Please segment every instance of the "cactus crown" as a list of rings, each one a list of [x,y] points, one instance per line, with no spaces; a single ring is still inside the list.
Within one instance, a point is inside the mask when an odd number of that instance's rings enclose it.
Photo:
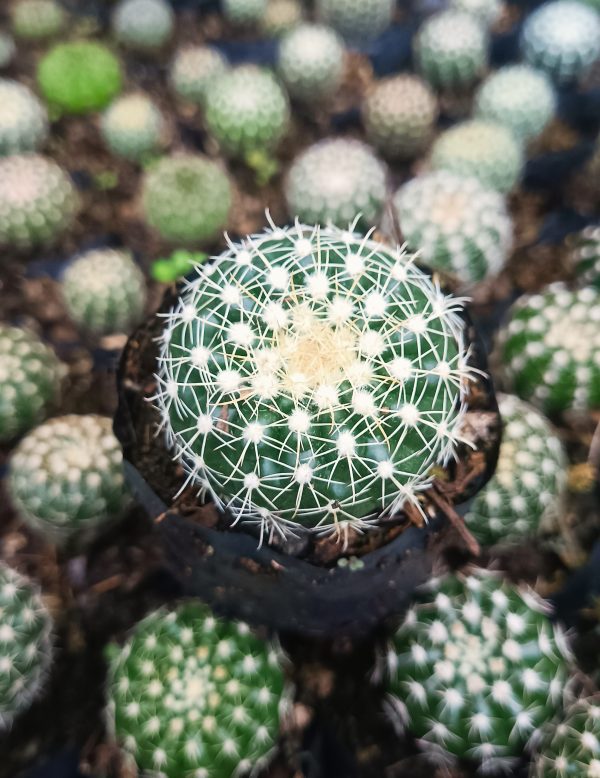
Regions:
[[[342,79],[345,48],[339,36],[331,29],[321,25],[305,23],[298,25],[284,37],[280,44],[278,64],[279,73],[291,96],[304,101],[311,102],[328,97],[336,90]]]
[[[160,48],[167,43],[173,32],[175,16],[170,4],[165,0],[121,0],[114,12],[112,20],[113,30],[118,41],[122,44],[141,51],[153,51]]]
[[[12,28],[16,37],[26,40],[39,40],[54,36],[61,32],[66,24],[67,16],[62,6],[55,0],[19,0],[12,8]]]
[[[167,315],[158,365],[159,394],[155,397],[171,447],[188,474],[188,481],[204,490],[237,519],[255,521],[284,533],[288,527],[329,528],[342,521],[360,528],[381,513],[392,514],[429,484],[432,465],[445,462],[455,454],[469,376],[460,301],[446,296],[405,254],[348,231],[300,225],[252,236],[220,256],[211,268],[205,267],[184,288],[177,306]]]
[[[538,749],[538,756],[529,773],[530,778],[600,778],[600,701],[597,697],[578,701],[567,710],[566,715],[558,722],[548,726]]]
[[[317,11],[320,19],[325,23],[330,25],[351,43],[363,44],[371,42],[387,28],[391,23],[394,10],[394,0],[317,0]]]
[[[224,56],[216,48],[209,46],[188,46],[178,51],[171,65],[170,72],[170,83],[177,94],[184,99],[200,105],[204,104],[209,87],[215,78],[225,72],[227,68],[227,62]]]
[[[147,95],[139,93],[124,96],[114,101],[103,115],[101,123],[101,131],[106,143],[113,153],[133,161],[139,161],[147,155],[157,151],[163,143],[166,131],[166,123],[160,111]]]

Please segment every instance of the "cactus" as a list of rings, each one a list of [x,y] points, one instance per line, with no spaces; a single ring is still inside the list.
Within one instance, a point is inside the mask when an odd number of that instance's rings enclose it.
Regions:
[[[554,0],[544,4],[534,11],[525,21],[522,32],[521,45],[524,58],[533,67],[544,71],[560,86],[578,79],[600,57],[600,16],[596,10],[575,0]]]
[[[45,246],[54,242],[70,227],[77,209],[78,199],[70,178],[56,163],[38,154],[8,156],[0,159],[0,245],[17,249],[28,249],[34,246]]]
[[[276,653],[253,635],[245,624],[226,622],[214,618],[206,607],[196,602],[187,602],[171,612],[156,611],[140,622],[124,647],[113,653],[109,671],[108,725],[141,773],[169,778],[230,778],[247,772],[252,766],[265,760],[277,740],[280,715],[284,715],[287,704],[283,676]]]
[[[103,110],[122,89],[122,75],[120,63],[108,48],[99,43],[91,41],[75,41],[58,44],[43,57],[38,66],[37,81],[42,94],[50,105],[57,110],[70,114],[83,114]]]
[[[600,293],[600,224],[586,227],[578,236],[576,246],[572,253],[572,260],[577,279],[580,285],[589,286],[594,288]]]
[[[482,75],[487,67],[489,43],[485,29],[471,14],[452,9],[437,13],[426,20],[414,39],[414,52],[417,68],[421,74],[432,87],[443,92],[463,91],[471,88]]]
[[[225,58],[216,48],[209,46],[188,46],[179,50],[172,62],[169,74],[170,84],[177,95],[183,99],[201,106],[205,103],[207,92],[214,79],[224,73],[228,66]]]
[[[359,213],[361,217],[361,224],[366,226],[376,222],[382,210],[386,195],[386,168],[373,153],[370,147],[354,139],[337,138],[319,141],[301,153],[294,161],[288,173],[285,185],[285,196],[289,214],[305,222],[326,224],[330,222],[338,226],[347,224]]]
[[[35,95],[26,87],[16,81],[5,79],[0,79],[0,155],[7,155],[36,150],[45,142],[48,134],[48,122],[46,110]]]
[[[278,64],[278,72],[291,97],[307,103],[322,101],[332,96],[340,85],[344,68],[345,50],[343,42],[334,31],[321,25],[305,23],[297,26],[283,38],[279,47]]]
[[[303,11],[301,3],[297,0],[269,0],[268,4],[260,24],[262,32],[268,37],[278,37],[292,29],[303,20]]]
[[[317,13],[320,20],[334,28],[349,42],[355,44],[368,44],[376,38],[390,26],[394,11],[394,0],[317,0]]]
[[[201,266],[165,320],[158,363],[159,392],[153,398],[162,418],[167,444],[187,472],[187,481],[201,488],[238,521],[259,522],[262,530],[285,532],[290,528],[327,531],[370,526],[379,515],[393,514],[430,484],[430,467],[447,461],[455,453],[470,374],[461,317],[462,301],[448,297],[405,254],[347,230],[297,225],[254,235],[223,253],[211,267]]]
[[[538,748],[538,755],[529,773],[530,778],[597,778],[600,774],[600,701],[597,697],[577,701],[570,707],[559,721],[547,727],[545,735]]]
[[[87,539],[103,524],[121,517],[128,502],[128,495],[124,483],[121,447],[112,432],[111,418],[91,415],[69,415],[50,419],[27,434],[13,451],[9,462],[8,491],[12,502],[20,515],[28,525],[52,542],[62,543],[72,539]]]
[[[242,26],[249,25],[255,25],[259,23],[265,14],[267,6],[267,0],[223,0],[223,12],[226,18],[234,24]]]
[[[434,170],[447,170],[463,176],[473,176],[479,179],[485,186],[503,193],[509,193],[516,185],[521,175],[524,163],[524,157],[522,145],[505,125],[479,119],[474,119],[462,122],[441,133],[432,148],[431,165]]]
[[[6,68],[12,61],[16,52],[16,46],[12,36],[0,31],[0,68]]]
[[[112,18],[112,28],[117,41],[124,46],[143,52],[153,52],[160,49],[167,44],[173,34],[175,19],[171,5],[165,0],[121,0],[114,12]]]
[[[429,145],[438,113],[437,101],[429,88],[419,77],[407,73],[380,80],[367,97],[362,109],[363,121],[368,141],[384,155],[391,158],[409,159],[417,156]]]
[[[87,333],[98,336],[119,332],[129,332],[143,317],[146,299],[146,291],[144,275],[127,251],[106,248],[88,251],[74,260],[67,268],[63,275],[61,288],[65,305],[70,316],[77,326]]]
[[[10,728],[15,718],[27,709],[42,692],[52,661],[52,620],[36,586],[28,579],[4,563],[0,561],[0,612],[2,616],[0,629],[0,731],[4,731]]]
[[[0,441],[7,442],[35,425],[58,397],[64,369],[53,351],[32,333],[19,328],[0,323]]]
[[[590,408],[600,408],[600,366],[598,356],[600,345],[600,292],[588,287],[573,292],[560,283],[554,283],[538,294],[521,296],[513,305],[508,323],[499,336],[499,347],[506,380],[513,392],[550,414],[570,409],[586,410]]]
[[[12,8],[12,29],[15,36],[25,41],[37,41],[56,36],[63,31],[67,21],[67,16],[62,6],[55,0],[19,0]]]
[[[549,607],[530,590],[522,591],[492,574],[480,571],[469,576],[453,576],[432,581],[421,600],[408,611],[404,623],[392,639],[387,655],[389,670],[389,713],[418,738],[422,749],[483,763],[483,770],[505,769],[522,755],[524,747],[539,735],[540,728],[560,710],[569,667],[565,638],[548,618]]]
[[[511,395],[499,395],[499,407],[503,422],[503,435],[497,467],[494,475],[483,490],[477,494],[464,520],[478,541],[488,545],[500,542],[510,541],[535,534],[543,522],[557,518],[560,512],[566,484],[567,459],[560,440],[547,420],[530,405]]]
[[[450,7],[458,11],[471,14],[486,28],[490,28],[497,22],[501,15],[503,5],[501,0],[451,0]]]
[[[400,187],[393,200],[403,236],[411,250],[420,250],[423,260],[433,268],[453,272],[465,283],[475,282],[498,272],[506,259],[512,243],[512,221],[502,195],[483,186],[477,179],[459,176],[443,170],[419,176]]]
[[[141,93],[137,93],[124,96],[114,101],[103,115],[101,122],[101,131],[105,142],[113,153],[126,159],[139,162],[149,155],[158,151],[164,143],[166,132],[166,123],[160,111],[149,97]]]
[[[201,155],[183,154],[175,157],[166,157],[161,160],[146,173],[143,183],[142,196],[143,209],[147,221],[167,241],[193,243],[213,240],[226,223],[232,199],[231,185],[228,176],[219,164]]]
[[[476,96],[476,116],[484,120],[504,124],[523,142],[527,142],[540,135],[554,115],[556,108],[556,96],[551,83],[545,74],[526,65],[514,65],[504,67],[492,75],[482,84]]]

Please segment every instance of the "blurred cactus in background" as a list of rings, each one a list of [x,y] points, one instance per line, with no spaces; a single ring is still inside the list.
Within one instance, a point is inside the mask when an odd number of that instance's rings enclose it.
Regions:
[[[261,20],[266,12],[267,4],[267,0],[223,0],[222,4],[224,16],[234,24],[242,26],[249,25],[257,25]]]
[[[5,79],[0,79],[0,155],[7,155],[30,151],[37,151],[44,143],[48,135],[48,120],[46,110],[35,95],[26,87],[16,81]]]
[[[16,46],[12,37],[6,33],[0,31],[0,68],[5,68],[11,63],[16,53]]]
[[[292,29],[303,20],[303,8],[301,4],[301,0],[268,0],[267,7],[261,21],[261,29],[264,34],[269,37],[278,37]]]
[[[216,48],[209,46],[188,46],[178,50],[170,66],[169,78],[172,88],[179,97],[192,103],[203,106],[205,102],[208,90],[215,78],[224,73],[228,66],[226,59]]]
[[[343,76],[345,49],[342,41],[334,31],[324,26],[306,23],[298,25],[283,37],[279,47],[278,64],[278,72],[291,97],[308,104],[316,104],[332,96],[340,85]]]
[[[376,38],[388,28],[392,21],[394,9],[394,0],[317,0],[316,6],[318,19],[336,29],[350,44],[368,44]]]
[[[67,23],[67,16],[61,4],[55,0],[17,0],[11,10],[12,22],[12,29],[15,37],[25,41],[39,41],[56,36],[63,31]]]
[[[583,230],[576,238],[575,245],[571,255],[577,282],[580,285],[593,287],[600,292],[600,225],[591,225]]]
[[[116,99],[103,114],[101,121],[101,131],[108,148],[115,154],[131,161],[140,162],[150,155],[157,152],[164,144],[167,130],[165,120],[160,111],[149,97],[142,93],[134,93]]]
[[[127,47],[143,52],[153,52],[160,49],[167,44],[173,34],[175,19],[171,4],[165,0],[121,0],[114,11],[112,19],[113,32],[118,42]]]

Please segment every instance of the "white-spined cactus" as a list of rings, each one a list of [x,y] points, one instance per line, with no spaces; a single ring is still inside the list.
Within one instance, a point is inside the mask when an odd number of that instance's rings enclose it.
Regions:
[[[378,149],[384,156],[394,159],[410,159],[420,154],[430,143],[438,113],[437,101],[427,84],[418,77],[410,74],[401,74],[378,81],[363,104],[362,115],[368,141]]]
[[[174,13],[170,4],[167,0],[121,0],[114,11],[112,19],[112,26],[114,34],[120,44],[139,51],[152,52],[160,49],[167,44],[173,33],[175,20]]]
[[[197,276],[186,284],[175,307],[166,316],[157,369],[159,391],[154,399],[162,418],[167,444],[186,472],[188,482],[206,492],[237,521],[259,522],[263,528],[284,533],[289,529],[339,530],[341,526],[367,527],[380,515],[393,514],[429,485],[432,465],[447,462],[456,451],[470,373],[459,300],[448,296],[402,252],[346,230],[298,225],[251,236],[221,255],[212,266],[199,267]]]
[[[388,28],[392,21],[394,10],[394,0],[317,0],[317,15],[322,22],[331,26],[339,32],[350,44],[368,44],[376,38]]]
[[[545,71],[557,84],[564,85],[575,80],[585,72],[600,56],[600,16],[598,11],[576,0],[555,0],[544,4],[534,11],[525,21],[522,32],[521,46],[525,60],[533,67]]]
[[[70,415],[49,419],[25,436],[11,455],[9,466],[8,489],[12,503],[26,523],[51,542],[62,543],[73,539],[77,542],[91,538],[100,527],[121,517],[128,501],[128,494],[124,483],[121,448],[112,431],[111,418],[91,415]]]
[[[48,133],[48,119],[46,110],[36,96],[25,86],[15,81],[7,79],[0,79],[0,155],[4,156],[37,150],[46,140]]]
[[[234,24],[242,26],[256,25],[260,22],[266,12],[267,4],[267,0],[223,0],[222,6],[225,17]]]
[[[142,93],[134,93],[119,98],[110,105],[103,115],[101,121],[101,130],[104,141],[110,150],[115,154],[131,161],[138,162],[150,155],[159,151],[165,140],[166,132],[166,122],[160,110],[148,96]]]
[[[440,134],[433,146],[431,156],[431,167],[435,170],[447,170],[463,176],[472,176],[478,178],[485,186],[503,193],[509,193],[516,185],[521,175],[524,162],[523,145],[505,125],[481,119],[471,119],[458,124]]]
[[[285,184],[285,195],[288,211],[292,218],[297,217],[303,222],[326,224],[331,222],[339,227],[348,224],[357,214],[361,214],[361,224],[370,225],[377,221],[382,211],[387,192],[386,182],[387,169],[367,145],[357,140],[338,138],[322,140],[309,147],[296,158],[289,169]]]
[[[392,639],[387,656],[389,668],[390,713],[398,723],[417,737],[420,746],[434,755],[449,755],[482,764],[482,770],[505,770],[522,756],[524,750],[539,734],[540,728],[561,710],[563,695],[569,672],[569,657],[564,637],[548,618],[549,607],[530,590],[522,591],[488,572],[433,580],[420,600],[408,611],[404,623]]]
[[[411,250],[420,250],[422,259],[433,268],[456,274],[459,279],[466,283],[476,282],[499,271],[507,257],[512,244],[512,221],[502,195],[486,187],[474,178],[461,176],[443,170],[416,177],[399,188],[393,200],[402,234]]]
[[[277,742],[280,717],[286,714],[287,700],[283,674],[276,652],[252,634],[245,624],[218,621],[199,602],[181,604],[174,612],[156,611],[139,623],[123,649],[113,652],[109,675],[109,703],[107,713],[109,727],[140,773],[168,778],[225,778],[245,774],[265,761]]]
[[[556,106],[556,96],[551,82],[544,73],[527,65],[520,64],[503,67],[487,79],[480,88],[476,96],[476,115],[485,120],[496,122],[506,125],[518,138],[525,142],[530,141],[541,133],[555,114]]]
[[[593,287],[600,292],[600,225],[586,227],[577,237],[576,244],[572,252],[572,262],[576,277],[577,282],[581,285]]]
[[[499,395],[499,407],[503,423],[503,434],[497,467],[493,476],[484,489],[478,493],[465,517],[465,522],[478,541],[487,545],[520,539],[527,535],[535,535],[545,522],[553,522],[560,514],[566,481],[567,459],[561,442],[546,418],[528,404],[511,395]]]
[[[58,398],[64,370],[53,350],[47,346],[34,334],[20,328],[0,323],[0,441],[6,442],[34,426]]]
[[[216,78],[225,72],[228,66],[227,61],[217,48],[210,46],[187,46],[177,51],[171,65],[169,75],[170,84],[177,95],[183,99],[200,106],[204,105],[208,89],[214,80]]]
[[[0,31],[0,68],[6,68],[12,61],[16,52],[16,46],[12,37],[6,33]]]
[[[329,98],[338,88],[342,80],[345,56],[345,47],[340,37],[331,29],[321,25],[306,23],[297,26],[283,37],[279,47],[278,62],[278,72],[291,97],[307,103],[319,102]]]
[[[12,29],[15,36],[25,41],[40,41],[57,35],[62,32],[67,22],[67,15],[62,5],[56,0],[18,0],[13,6],[11,11],[12,23]]]
[[[600,774],[600,699],[597,697],[580,700],[574,703],[559,720],[548,726],[537,750],[538,756],[530,768],[529,778],[598,778]]]
[[[268,4],[260,24],[261,30],[267,37],[278,37],[291,30],[303,20],[303,8],[300,0],[269,0]]]
[[[37,588],[31,581],[4,563],[0,563],[0,732],[9,729],[16,717],[23,713],[42,692],[52,661],[52,620]]]
[[[459,11],[471,14],[483,25],[488,28],[494,25],[500,17],[503,6],[502,0],[451,0],[450,7]]]
[[[98,336],[122,332],[128,333],[143,317],[146,299],[146,288],[144,275],[128,251],[105,248],[88,251],[73,260],[66,269],[62,277],[61,290],[65,305],[70,317],[81,330],[94,336]]]

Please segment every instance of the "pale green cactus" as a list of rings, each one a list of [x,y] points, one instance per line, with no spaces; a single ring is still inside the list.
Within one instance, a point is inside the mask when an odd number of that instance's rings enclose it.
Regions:
[[[600,225],[586,227],[577,237],[576,245],[572,253],[572,259],[577,281],[580,285],[593,287],[600,293]]]
[[[6,68],[12,61],[16,52],[16,46],[12,37],[6,33],[0,31],[0,68]]]
[[[0,562],[0,675],[0,733],[9,729],[16,718],[28,708],[42,692],[52,663],[52,620],[37,588],[31,581],[4,563]]]
[[[174,13],[170,4],[167,0],[121,0],[114,12],[112,18],[112,28],[117,41],[123,45],[136,50],[149,53],[159,50],[168,43],[173,33],[175,20]]]
[[[245,624],[226,622],[214,618],[206,607],[196,602],[187,602],[171,612],[159,609],[140,622],[124,647],[114,652],[110,663],[107,716],[109,726],[133,765],[144,775],[159,775],[163,778],[228,778],[248,773],[266,760],[277,742],[280,717],[286,715],[287,699],[283,674],[276,651],[253,635]]]
[[[112,103],[102,116],[100,127],[104,141],[110,150],[115,154],[131,161],[139,162],[149,155],[157,152],[164,144],[166,133],[166,122],[160,111],[150,98],[142,93],[133,93],[119,98]]]
[[[421,748],[434,754],[452,756],[482,764],[482,770],[506,770],[518,760],[546,723],[561,710],[564,691],[569,673],[569,657],[565,638],[549,619],[550,609],[532,590],[520,590],[492,574],[481,571],[467,576],[452,576],[431,581],[421,598],[408,612],[403,624],[392,639],[387,653],[390,697],[388,709],[394,720],[416,737]]]
[[[36,424],[58,398],[64,369],[54,352],[32,333],[20,328],[0,323],[0,441],[7,442],[26,431]]]
[[[473,15],[481,24],[487,28],[492,27],[498,20],[501,14],[503,5],[502,0],[451,0],[450,7],[456,10]]]
[[[146,288],[144,274],[134,261],[128,251],[106,248],[88,251],[73,260],[62,275],[61,291],[67,311],[74,322],[81,330],[94,336],[99,336],[120,332],[128,333],[143,317],[146,300]]]
[[[201,106],[205,103],[207,92],[214,79],[224,73],[228,66],[226,59],[216,48],[209,46],[188,46],[178,50],[171,64],[169,75],[170,84],[175,92],[180,98]]]
[[[26,524],[47,539],[59,544],[72,540],[78,541],[91,539],[100,527],[121,517],[128,503],[129,497],[124,482],[121,447],[112,431],[112,419],[91,414],[87,415],[68,415],[50,419],[27,434],[14,450],[9,461],[8,490],[11,501]]]
[[[355,44],[367,44],[375,39],[389,27],[392,21],[394,10],[394,0],[317,0],[317,15],[322,22],[329,25],[335,29],[349,42]]]
[[[410,180],[396,192],[393,201],[402,234],[411,250],[420,250],[422,260],[433,268],[454,273],[464,283],[476,282],[499,271],[507,258],[512,242],[512,221],[503,197],[497,192],[486,187],[474,178],[461,176],[442,170],[419,176]]]
[[[291,30],[303,20],[303,9],[300,0],[269,0],[260,25],[262,32],[269,37],[278,37]]]
[[[7,79],[0,79],[0,155],[4,156],[24,152],[34,151],[40,148],[47,138],[48,132],[48,119],[46,110],[36,96],[25,86],[15,81]]]
[[[259,23],[265,14],[267,6],[267,0],[223,0],[222,6],[225,17],[234,24],[242,26],[249,25],[255,25]]]
[[[600,699],[596,697],[576,701],[558,721],[548,726],[537,749],[537,757],[531,767],[529,774],[530,778],[600,778]]]
[[[56,36],[63,31],[67,22],[67,15],[61,4],[55,0],[18,0],[12,8],[12,31],[16,37],[25,41],[37,41]]]
[[[316,103],[331,97],[339,87],[343,75],[345,56],[345,47],[340,37],[331,29],[321,25],[306,23],[298,25],[282,39],[279,47],[278,62],[278,72],[291,97],[307,103]]]

